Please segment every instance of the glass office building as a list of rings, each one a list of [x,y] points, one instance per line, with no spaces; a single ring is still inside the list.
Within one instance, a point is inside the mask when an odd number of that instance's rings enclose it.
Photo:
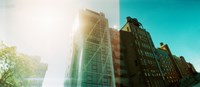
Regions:
[[[104,13],[98,13],[87,9],[85,10],[80,10],[75,23],[75,30],[73,34],[73,45],[72,60],[68,76],[70,81],[65,84],[66,86],[75,87],[115,87],[114,70],[113,71],[112,54],[110,40],[109,30],[108,25],[108,21],[105,17]]]

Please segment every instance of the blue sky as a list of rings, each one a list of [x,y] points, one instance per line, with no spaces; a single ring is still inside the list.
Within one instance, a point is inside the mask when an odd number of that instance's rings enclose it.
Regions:
[[[126,20],[124,19],[128,16],[130,16],[136,18],[142,23],[144,28],[148,31],[149,31],[152,37],[154,43],[156,47],[159,47],[159,43],[162,42],[168,44],[173,54],[179,56],[181,55],[185,57],[186,61],[191,62],[200,73],[200,41],[199,37],[200,31],[200,1],[196,0],[150,0],[152,1],[146,0],[120,0],[120,26],[124,25]]]

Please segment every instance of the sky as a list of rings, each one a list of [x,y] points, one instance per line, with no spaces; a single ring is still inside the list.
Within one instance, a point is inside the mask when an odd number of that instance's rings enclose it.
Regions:
[[[105,13],[106,18],[108,18],[110,27],[117,26],[118,29],[125,24],[126,17],[129,16],[137,18],[143,25],[146,30],[150,32],[154,43],[156,47],[159,47],[159,43],[162,42],[168,44],[173,54],[179,56],[181,55],[185,57],[186,61],[191,62],[199,72],[200,70],[200,57],[199,53],[200,49],[200,40],[198,39],[200,31],[200,5],[199,7],[200,1],[196,0],[133,0],[68,0],[0,0],[0,40],[5,42],[10,45],[16,46],[18,51],[30,55],[34,55],[42,57],[42,62],[48,63],[49,67],[45,77],[43,87],[63,87],[65,72],[68,66],[70,57],[71,37],[72,26],[74,23],[75,15],[79,12],[77,10],[87,8],[99,12]]]
[[[0,0],[0,40],[7,44],[11,46],[17,46],[17,51],[23,53],[27,54],[31,56],[39,56],[42,58],[42,62],[48,63],[48,69],[45,76],[44,80],[43,87],[63,87],[65,78],[66,72],[69,66],[70,62],[71,42],[72,28],[74,24],[75,18],[78,13],[79,9],[89,9],[93,10],[97,12],[101,12],[105,13],[106,18],[108,18],[110,27],[117,26],[119,25],[119,0],[89,0]]]
[[[130,16],[134,18],[137,18],[139,22],[141,22],[146,30],[150,32],[152,38],[156,48],[157,47],[161,46],[158,44],[161,42],[165,42],[163,43],[168,44],[171,50],[172,54],[179,56],[184,56],[187,62],[188,62],[192,63],[198,72],[200,72],[200,53],[199,55],[200,49],[200,39],[199,41],[200,33],[200,1],[198,0],[150,0],[152,1],[146,0],[120,0],[120,24],[121,28],[125,23],[127,15],[128,16]]]
[[[0,6],[0,39],[1,41],[5,41],[6,40],[5,37],[6,32],[5,31],[6,26],[5,21],[6,14],[5,13],[6,9],[5,11],[5,0],[3,1],[1,1]]]

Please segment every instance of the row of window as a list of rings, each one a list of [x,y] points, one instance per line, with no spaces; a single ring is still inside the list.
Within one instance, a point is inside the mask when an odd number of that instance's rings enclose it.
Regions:
[[[92,42],[96,44],[100,44],[101,42],[104,44],[108,44],[107,32],[105,30],[104,37],[103,34],[101,38],[100,34],[96,33],[92,33],[92,35],[88,37],[87,41]],[[103,41],[104,42],[102,42],[102,41]]]
[[[165,85],[164,85],[162,80],[149,80],[151,81],[147,80],[146,81],[148,86],[146,87],[165,87]]]
[[[150,52],[145,51],[138,49],[137,52],[138,50],[138,54],[144,56],[142,55],[152,58],[154,58],[154,54]]]
[[[145,43],[140,43],[139,41],[135,40],[135,44],[139,46],[139,47],[142,46],[142,47],[147,49],[151,49],[150,45],[148,45]]]
[[[166,54],[158,54],[158,57],[163,58],[168,58],[170,57]]]
[[[89,52],[93,53],[97,51],[100,52],[101,50],[102,54],[108,54],[109,49],[112,49],[107,47],[108,46],[100,46],[95,44],[87,43],[85,49],[86,49],[86,53]]]
[[[148,49],[152,49],[149,47],[151,46],[144,43],[141,44],[142,47]]]
[[[97,24],[98,25],[104,28],[105,27],[107,22],[106,21],[104,18],[101,19],[94,17],[85,16],[83,20],[86,20],[84,21],[89,20],[85,23],[89,24],[93,24],[93,26],[96,22]]]
[[[149,69],[151,70],[147,69],[144,69],[144,71],[146,75],[144,76],[150,76],[151,73],[151,76],[161,76],[161,75],[158,70]]]
[[[144,42],[148,43],[148,39],[146,37],[140,36],[139,35],[139,39]]]
[[[113,67],[109,64],[101,63],[92,63],[92,62],[88,65],[83,67],[84,71],[90,73],[88,72],[94,73],[98,73],[111,74],[112,70],[111,72],[112,69],[110,68]],[[85,69],[85,67],[86,67],[86,68]]]
[[[87,75],[86,73],[82,79],[84,84],[82,85],[86,85],[83,87],[89,87],[93,86],[91,87],[96,86],[94,87],[103,86],[112,86],[112,80],[111,76],[105,75],[104,74],[102,78],[102,75],[95,74],[91,74],[91,76],[88,72]]]
[[[136,32],[136,33],[134,33],[136,38],[141,40],[145,42],[147,42],[148,39],[147,38],[150,38],[149,35],[148,36],[146,35],[146,31],[141,29],[140,28],[132,27],[133,28],[134,32]],[[129,28],[126,28],[129,29]],[[137,32],[136,31],[137,31]]]
[[[140,58],[141,64],[144,65],[152,65],[156,66],[156,62],[151,60],[147,59]]]
[[[169,80],[170,83],[173,83],[179,81],[177,80]]]
[[[94,37],[90,37],[86,40],[97,44],[100,44],[100,40],[97,40],[99,39]]]
[[[146,36],[145,31],[142,30],[142,29],[135,27],[130,27],[133,28],[132,30],[140,35],[145,36]],[[129,30],[128,26],[127,29]]]
[[[161,74],[159,73],[151,73],[145,72],[144,75],[147,76],[151,76],[156,77],[157,76],[161,76]]]
[[[159,57],[158,61],[170,61],[170,59],[169,58]]]
[[[157,73],[159,71],[155,70],[151,69],[151,70],[148,69],[144,69],[144,71],[153,73]]]
[[[92,52],[90,52],[84,55],[85,60],[84,58],[84,61],[87,62],[91,61],[96,62],[104,62],[105,64],[106,60],[109,61],[110,61],[109,58],[111,59],[111,55],[105,54],[100,54],[99,52],[94,55],[94,52],[92,55]],[[89,55],[89,53],[90,53],[90,54]]]

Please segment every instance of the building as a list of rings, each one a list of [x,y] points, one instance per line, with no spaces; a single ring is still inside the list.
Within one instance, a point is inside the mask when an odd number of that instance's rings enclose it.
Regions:
[[[110,41],[111,39],[112,54],[113,61],[114,71],[115,75],[116,87],[130,87],[128,77],[128,75],[125,62],[124,62],[123,58],[120,58],[120,38],[119,31],[115,29],[111,28],[109,29],[110,33],[110,39],[111,37]]]
[[[161,43],[159,48],[155,48],[154,44],[151,37],[150,33],[144,29],[141,23],[135,18],[127,17],[127,21],[125,25],[118,31],[112,28],[108,28],[108,20],[102,12],[98,13],[91,10],[85,9],[87,10],[80,10],[79,14],[78,14],[76,23],[74,28],[73,37],[72,54],[72,58],[71,63],[69,67],[69,72],[67,75],[68,80],[65,83],[65,87],[169,87],[188,86],[194,83],[194,79],[188,80],[188,76],[189,77],[193,77],[197,73],[195,69],[191,63],[186,62],[183,56],[178,57],[172,54],[171,50],[167,44]],[[185,84],[186,81],[190,81],[190,82]]]
[[[113,56],[114,65],[115,71],[115,75],[116,79],[120,78],[120,81],[120,82],[116,80],[116,84],[120,84],[120,86],[116,85],[119,87],[129,87],[124,85],[126,83],[124,82],[129,83],[130,87],[176,87],[185,82],[188,77],[192,77],[197,73],[195,69],[191,63],[186,62],[183,56],[178,57],[172,54],[172,53],[168,45],[161,42],[159,48],[155,48],[151,37],[149,32],[145,30],[140,22],[135,18],[127,17],[127,21],[125,25],[121,28],[120,33],[120,61],[120,65],[115,61],[119,61],[118,60],[116,56]],[[113,49],[113,55],[116,55],[115,48],[116,42],[111,40],[112,45]],[[187,86],[191,85],[190,83],[194,80],[190,80],[191,82],[183,85]],[[121,79],[125,78],[129,81],[122,81]],[[126,73],[127,74],[122,74],[122,71]],[[116,73],[120,70],[120,74]],[[113,34],[113,31],[109,32]],[[110,38],[114,40],[116,39],[114,38]]]
[[[158,47],[156,52],[155,52],[158,58],[156,59],[158,60],[160,65],[159,65],[161,68],[161,70],[163,74],[165,83],[166,86],[175,87],[179,86],[182,87],[186,87],[190,86],[195,83],[195,80],[193,78],[197,73],[195,69],[191,63],[186,62],[185,58],[183,56],[177,57],[177,56],[172,54],[168,45],[161,42],[159,49]]]
[[[66,87],[115,87],[115,83],[113,66],[112,59],[112,54],[110,42],[110,38],[108,25],[108,21],[104,14],[100,12],[101,13],[98,13],[87,9],[85,10],[80,10],[80,11],[77,17],[77,22],[74,22],[80,25],[75,27],[78,28],[74,30],[77,30],[74,32],[72,60],[70,68],[68,78],[69,76],[70,81],[65,84]]]
[[[194,64],[188,63],[187,62],[188,67],[188,71],[190,76],[193,76],[197,74],[197,72],[193,65]]]
[[[161,73],[161,69],[159,68],[158,61],[156,61],[155,56],[156,56],[154,52],[155,50],[155,48],[149,32],[145,30],[142,26],[142,24],[137,21],[137,19],[129,17],[127,17],[127,21],[125,25],[121,28],[120,33],[120,55],[121,59],[123,59],[126,65],[128,76],[129,84],[130,82],[130,87],[163,87],[164,85],[164,81]]]
[[[181,77],[185,77],[190,76],[189,73],[189,69],[188,64],[185,60],[183,56],[178,57],[174,55],[174,57],[179,68],[181,75]]]
[[[167,86],[168,86],[176,84],[180,79],[181,78],[179,72],[178,74],[177,69],[173,62],[173,61],[170,57],[166,50],[163,49],[163,47],[159,48],[158,48],[155,53],[157,58],[156,58],[159,63],[159,67],[161,68],[162,75],[164,79],[166,87]]]

